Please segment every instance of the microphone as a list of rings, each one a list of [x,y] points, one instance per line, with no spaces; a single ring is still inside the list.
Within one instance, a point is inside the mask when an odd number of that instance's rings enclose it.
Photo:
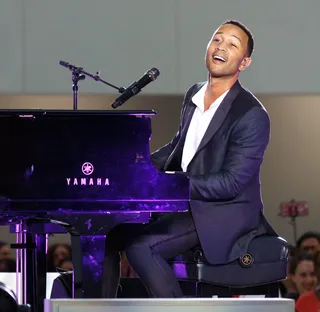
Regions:
[[[65,61],[61,60],[60,62],[59,60],[59,64],[62,66],[67,68],[71,70],[79,69],[79,68]]]
[[[83,70],[83,68],[79,67],[77,67],[65,61],[61,60],[60,59],[59,64],[62,66],[77,74],[77,79],[78,81],[83,80],[87,77],[82,73],[81,73]]]
[[[69,68],[69,64],[70,65],[68,62],[60,60],[59,64],[62,66],[67,67],[65,68]]]
[[[111,106],[114,108],[116,108],[120,106],[132,97],[140,92],[143,87],[144,87],[152,81],[154,81],[158,77],[160,73],[158,69],[157,68],[153,68],[149,70],[139,79],[140,80],[134,82],[126,88],[124,92],[117,98]]]

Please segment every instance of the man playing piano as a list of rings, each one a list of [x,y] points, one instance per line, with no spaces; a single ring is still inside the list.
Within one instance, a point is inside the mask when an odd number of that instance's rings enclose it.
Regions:
[[[205,60],[208,71],[208,81],[193,85],[186,93],[183,104],[179,129],[172,141],[152,154],[152,162],[160,171],[179,171],[190,176],[190,212],[169,214],[146,226],[141,234],[133,236],[116,229],[107,235],[103,295],[109,298],[116,297],[119,279],[119,250],[124,249],[130,264],[138,275],[152,296],[160,298],[183,297],[182,292],[173,272],[166,261],[200,244],[208,261],[212,264],[225,264],[239,258],[245,251],[250,241],[254,236],[265,233],[277,235],[263,216],[263,205],[260,192],[260,168],[270,135],[270,124],[268,114],[260,102],[247,90],[242,87],[239,81],[239,74],[250,65],[254,44],[252,33],[239,21],[227,21],[217,29],[207,47]]]

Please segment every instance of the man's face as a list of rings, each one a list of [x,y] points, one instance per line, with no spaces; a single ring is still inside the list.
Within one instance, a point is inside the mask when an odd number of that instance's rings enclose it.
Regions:
[[[300,251],[302,252],[306,252],[312,254],[314,254],[319,248],[320,250],[320,244],[317,238],[313,237],[312,237],[305,239],[301,244]]]
[[[53,254],[54,260],[54,265],[57,266],[62,260],[67,258],[71,256],[69,253],[69,251],[63,246],[58,246],[54,252],[54,256]]]
[[[0,250],[0,260],[5,259],[10,259],[12,255],[12,251],[8,245],[4,245]]]
[[[250,65],[251,59],[247,56],[248,36],[242,29],[237,26],[231,24],[227,24],[221,26],[213,35],[213,36],[207,47],[206,56],[206,65],[208,70],[212,77],[233,77],[240,71],[242,71]]]

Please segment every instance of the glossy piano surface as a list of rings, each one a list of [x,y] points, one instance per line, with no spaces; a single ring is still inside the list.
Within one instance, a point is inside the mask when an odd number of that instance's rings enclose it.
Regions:
[[[151,119],[156,113],[152,111],[107,111],[5,110],[0,110],[1,172],[0,182],[1,210],[4,214],[37,212],[86,213],[104,214],[109,212],[170,211],[179,211],[188,209],[189,193],[189,182],[186,176],[168,174],[158,171],[153,165],[150,159]]]
[[[83,283],[82,289],[85,298],[96,298],[101,296],[101,279],[105,247],[105,236],[112,228],[121,223],[149,223],[151,212],[178,212],[187,210],[189,202],[189,181],[186,176],[166,174],[157,170],[150,159],[151,119],[156,114],[152,111],[108,111],[0,110],[1,173],[0,178],[0,224],[11,224],[12,234],[17,230],[26,234],[27,239],[23,243],[29,242],[25,267],[27,267],[28,303],[36,305],[35,297],[42,303],[45,294],[38,280],[45,281],[45,244],[39,244],[38,239],[44,238],[47,233],[66,232],[66,228],[73,228],[72,233],[80,233],[82,255],[73,255],[74,259],[82,258],[74,273]],[[40,263],[39,267],[34,267],[33,263]],[[33,249],[36,244],[36,259]],[[60,226],[63,221],[65,226]]]

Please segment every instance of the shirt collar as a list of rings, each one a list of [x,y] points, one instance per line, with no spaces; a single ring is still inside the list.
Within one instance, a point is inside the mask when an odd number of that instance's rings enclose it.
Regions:
[[[207,81],[201,88],[192,98],[192,101],[203,113],[204,109],[204,99],[206,90],[208,83]],[[225,92],[210,105],[209,110],[217,106],[221,103],[228,92],[230,90],[228,90]]]

